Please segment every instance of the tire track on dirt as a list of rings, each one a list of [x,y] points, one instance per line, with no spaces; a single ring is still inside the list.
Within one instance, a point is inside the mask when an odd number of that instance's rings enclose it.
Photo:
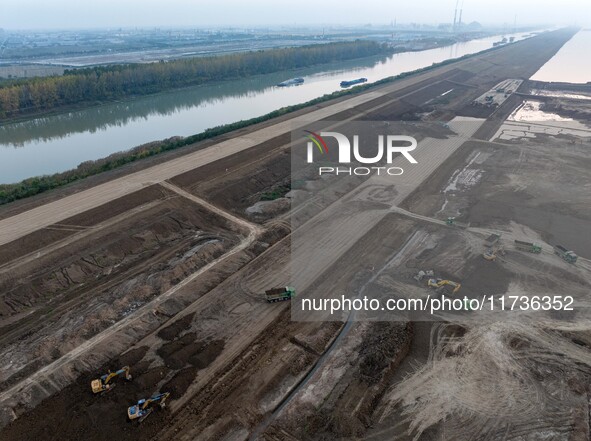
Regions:
[[[11,409],[10,402],[17,401],[16,396],[30,396],[33,386],[43,389],[48,396],[61,388],[50,377],[59,370],[68,370],[68,366],[100,344],[105,342],[119,332],[141,321],[154,310],[171,298],[181,289],[215,266],[247,248],[253,243],[262,231],[261,227],[236,217],[169,183],[163,183],[163,186],[220,215],[232,222],[248,230],[249,234],[235,247],[190,275],[164,293],[147,303],[124,319],[86,341],[55,361],[45,366],[15,385],[0,393],[0,406]],[[54,390],[43,388],[42,384],[51,385]],[[17,415],[12,411],[13,418]]]

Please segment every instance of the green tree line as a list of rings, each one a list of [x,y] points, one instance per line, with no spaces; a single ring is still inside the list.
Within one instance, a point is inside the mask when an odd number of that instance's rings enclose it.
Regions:
[[[132,64],[97,67],[65,71],[63,76],[41,77],[16,81],[0,85],[0,117],[4,117],[55,109],[64,106],[107,101],[132,96],[150,94],[170,89],[207,83],[212,81],[241,78],[247,76],[301,68],[318,64],[364,57],[385,53],[389,50],[386,46],[370,41],[355,41],[312,45],[300,47],[275,49],[218,56],[201,57],[146,64]]]
[[[172,138],[167,140],[145,144],[124,152],[115,153],[103,159],[83,162],[75,169],[55,174],[29,178],[15,184],[0,184],[0,205],[39,194],[109,170],[113,170],[130,163],[169,151],[192,145],[198,142],[255,124],[298,110],[338,98],[363,92],[380,86],[421,72],[425,72],[433,69],[488,52],[500,50],[503,46],[497,46],[476,54],[465,55],[457,59],[446,60],[414,71],[406,72],[371,83],[361,85],[327,94],[304,103],[281,108],[262,116],[208,129],[203,132],[184,138]]]

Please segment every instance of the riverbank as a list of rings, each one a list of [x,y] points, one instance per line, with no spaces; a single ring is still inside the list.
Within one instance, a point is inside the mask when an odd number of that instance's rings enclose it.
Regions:
[[[0,127],[9,124],[29,121],[36,118],[58,116],[64,114],[85,110],[116,103],[122,104],[146,97],[155,97],[162,94],[194,88],[196,86],[217,86],[237,80],[240,76],[226,78],[217,77],[213,80],[165,88],[151,92],[141,93],[129,93],[122,97],[114,97],[61,105],[55,108],[43,109],[28,109],[23,113],[4,114],[0,123]],[[488,37],[494,34],[479,33],[471,37],[426,38],[408,42],[392,44],[382,44],[381,50],[369,51],[361,57],[346,57],[335,59],[342,62],[373,60],[378,56],[385,57],[403,53],[420,52],[449,46],[453,44],[470,41],[475,39]],[[296,68],[284,68],[245,76],[244,79],[250,79],[270,73],[282,72],[287,79],[292,73],[295,77],[302,68],[311,68],[331,65],[335,63],[334,59],[327,59],[323,62],[300,65]],[[5,80],[0,82],[0,95],[3,88],[11,87],[7,83],[20,84],[28,80]],[[111,66],[98,66],[84,69],[90,71],[94,69],[98,71],[108,69],[120,69],[120,64]],[[324,45],[294,47],[289,49],[299,49],[320,48]],[[347,44],[361,44],[370,42],[356,41]],[[269,49],[268,51],[278,52],[286,49]],[[40,77],[28,81],[43,81]],[[2,109],[2,101],[0,96],[0,116]],[[336,43],[328,43],[325,45],[333,45]],[[137,65],[131,65],[134,69]]]
[[[159,165],[2,222],[5,254],[13,284],[5,290],[21,308],[10,310],[10,335],[4,334],[5,348],[13,344],[24,350],[11,352],[9,373],[14,375],[5,394],[7,419],[19,418],[1,433],[6,440],[41,439],[44,433],[57,433],[51,423],[69,415],[82,415],[58,434],[65,439],[79,439],[81,433],[97,434],[89,440],[115,436],[168,439],[189,438],[227,438],[241,428],[242,439],[282,402],[312,363],[328,350],[334,327],[290,320],[289,303],[267,304],[263,298],[264,287],[290,285],[292,241],[286,221],[287,212],[256,225],[267,231],[248,248],[200,274],[193,253],[200,239],[212,239],[213,216],[195,218],[191,213],[211,207],[229,214],[225,219],[246,218],[246,210],[261,195],[285,181],[290,175],[289,133],[294,126],[304,128],[309,120],[395,120],[455,87],[439,110],[446,115],[465,115],[471,100],[506,78],[526,78],[561,46],[570,34],[547,34],[537,39],[401,80],[333,104],[299,110],[301,117],[270,121],[264,131],[248,128],[225,135],[231,140],[171,161],[160,160]],[[386,203],[396,204],[423,182],[448,182],[452,174],[472,159],[475,147],[467,144],[440,156],[423,151],[409,185],[397,185],[396,191],[381,195],[380,204],[360,205],[356,214],[350,211],[352,195],[362,194],[335,183],[326,199],[310,199],[310,208],[298,213],[297,223],[313,218],[302,231],[314,234],[314,241],[342,249],[339,267],[348,269],[346,276],[337,275],[330,261],[294,278],[301,293],[310,287],[319,293],[356,291],[374,274],[382,275],[392,289],[419,290],[404,262],[417,262],[417,268],[436,268],[437,262],[457,262],[464,290],[473,291],[483,279],[486,286],[510,283],[505,271],[495,281],[495,265],[483,261],[481,241],[454,229],[390,213]],[[310,413],[346,415],[351,422],[370,420],[389,379],[390,347],[378,346],[374,337],[398,335],[375,327],[376,332],[348,334],[359,339],[329,355],[333,361],[318,382],[313,379],[302,392],[317,391],[311,408],[295,398],[285,410],[298,418],[280,428],[302,427],[301,417],[309,421]],[[129,430],[124,411],[130,396],[147,396],[155,390],[172,391],[170,412],[155,412],[147,423]],[[129,365],[134,373],[133,389],[118,386],[108,400],[88,400],[90,376],[114,366]],[[440,207],[441,189],[439,185],[422,198],[438,207],[424,215],[431,216]],[[96,312],[110,312],[87,333],[86,318],[96,318]],[[374,353],[358,350],[356,341],[379,350],[376,362],[368,365]],[[495,125],[514,104],[506,101],[491,121]],[[326,219],[343,220],[339,228],[326,229]],[[55,344],[45,336],[59,335],[61,352],[53,351]],[[130,303],[134,312],[121,318],[117,314]],[[377,211],[388,217],[371,229]],[[110,431],[96,430],[97,415]],[[216,336],[212,346],[203,347],[207,336]],[[125,350],[135,358],[114,359]],[[323,437],[337,438],[338,427]],[[490,145],[503,157],[508,150]],[[371,379],[373,388],[356,380]],[[53,393],[42,405],[32,410],[34,405]],[[481,196],[492,188],[485,185],[477,196]],[[345,243],[340,238],[344,234],[353,238]],[[441,253],[424,252],[436,246]],[[208,354],[206,359],[192,357],[200,353]],[[224,244],[231,237],[221,231]],[[515,281],[524,265],[517,265]],[[342,367],[344,375],[330,375]],[[245,408],[254,410],[243,420]],[[107,221],[123,212],[124,218]]]
[[[16,183],[31,177],[53,174],[73,169],[83,162],[101,159],[118,152],[127,151],[133,147],[176,136],[187,137],[214,127],[262,116],[278,109],[303,103],[340,90],[340,81],[366,77],[370,83],[429,66],[435,63],[490,49],[499,37],[488,37],[434,49],[396,54],[388,57],[380,56],[334,63],[291,71],[252,76],[241,80],[223,81],[118,102],[0,126],[0,184]],[[276,88],[276,84],[291,77],[302,77],[306,81],[298,87]],[[515,35],[516,41],[532,35],[524,33]]]
[[[503,46],[497,46],[477,53],[447,60],[419,69],[383,79],[370,84],[361,85],[351,89],[334,92],[300,104],[281,108],[262,116],[223,125],[209,129],[197,134],[183,138],[174,138],[163,141],[145,144],[124,152],[119,152],[95,161],[86,161],[74,169],[56,174],[29,178],[14,184],[0,184],[0,205],[33,196],[103,172],[119,168],[127,164],[131,163],[166,152],[184,147],[260,123],[305,108],[339,98],[363,92],[375,87],[443,66],[491,51],[499,49]]]

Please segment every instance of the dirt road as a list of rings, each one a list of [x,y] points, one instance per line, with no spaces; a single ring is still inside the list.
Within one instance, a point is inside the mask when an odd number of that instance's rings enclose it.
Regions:
[[[45,388],[56,391],[60,389],[59,385],[61,381],[57,379],[63,375],[63,371],[70,371],[72,365],[77,364],[77,360],[125,329],[132,329],[136,323],[149,319],[150,315],[179,291],[223,261],[242,251],[252,244],[261,232],[260,227],[223,211],[169,183],[162,183],[165,187],[196,203],[210,208],[215,212],[246,229],[249,233],[240,243],[226,253],[194,272],[167,291],[163,293],[140,309],[132,313],[103,332],[86,341],[54,362],[37,371],[22,382],[0,393],[0,407],[12,401],[20,394],[30,394],[31,389],[43,383],[50,384]]]
[[[92,209],[115,199],[139,190],[151,184],[161,182],[186,172],[251,148],[297,128],[303,127],[311,122],[326,119],[383,97],[388,94],[428,79],[437,77],[464,64],[468,65],[473,64],[473,59],[442,67],[404,79],[368,92],[279,123],[211,146],[199,151],[183,156],[60,199],[5,219],[0,220],[0,246],[15,240],[41,228],[57,223],[74,215]]]
[[[212,435],[252,429],[272,407],[267,401],[280,402],[314,359],[327,348],[327,340],[312,351],[295,342],[318,331],[322,324],[289,322],[288,304],[266,304],[262,293],[266,289],[296,281],[296,287],[303,290],[317,283],[346,289],[348,281],[336,280],[329,263],[344,255],[353,273],[365,270],[365,262],[380,256],[375,243],[385,243],[385,257],[403,245],[412,228],[413,219],[397,219],[395,225],[382,222],[408,195],[427,182],[434,173],[463,161],[463,145],[482,125],[482,119],[455,118],[451,124],[460,134],[445,140],[428,139],[417,154],[418,164],[399,182],[394,192],[382,191],[392,182],[372,181],[353,192],[337,193],[337,199],[318,206],[318,213],[299,226],[292,237],[261,244],[256,254],[245,246],[256,244],[256,236],[267,234],[273,223],[258,225],[242,218],[252,199],[286,177],[279,173],[270,175],[275,182],[264,181],[259,170],[285,164],[285,139],[278,137],[292,130],[294,122],[301,127],[313,120],[336,117],[338,121],[358,117],[376,120],[400,117],[401,113],[421,110],[421,105],[444,92],[443,84],[426,87],[424,81],[443,81],[451,71],[464,83],[474,82],[478,87],[465,87],[448,106],[433,109],[450,118],[464,110],[473,98],[510,74],[525,75],[548,57],[566,36],[535,39],[399,81],[365,94],[179,158],[0,221],[0,245],[30,232],[134,191],[149,183],[159,182],[177,204],[181,197],[188,206],[197,205],[245,231],[239,245],[188,276],[180,278],[148,305],[72,349],[50,365],[32,372],[0,395],[3,415],[20,416],[3,434],[9,440],[59,437],[50,424],[66,415],[85,415],[62,428],[62,439],[74,439],[82,433],[92,440],[118,436],[122,439],[203,439],[202,430],[210,427]],[[86,380],[67,385],[79,370],[97,370],[103,363],[105,354],[114,359],[122,347],[137,355],[131,363],[143,377],[158,368],[156,379],[119,394],[111,407],[84,399],[88,393]],[[128,401],[161,388],[169,388],[175,392],[169,408],[171,413],[159,414],[146,426],[129,428],[120,410]],[[159,314],[158,306],[182,292],[199,291],[188,306],[172,318],[156,322],[154,314]],[[206,273],[217,275],[221,263],[240,256],[235,273],[205,290],[200,286]],[[291,245],[298,237],[307,239],[300,249],[300,271],[295,280],[290,272]],[[113,426],[101,432],[92,416],[96,413]],[[43,398],[62,388],[65,394],[48,398],[44,406],[29,410]],[[308,251],[313,244],[331,256],[330,260]],[[359,238],[370,237],[378,229],[382,239],[366,244]],[[295,360],[304,360],[291,375],[284,375]],[[151,320],[150,328],[133,327],[134,321]],[[228,417],[220,422],[219,413],[207,413],[214,408]],[[69,373],[69,380],[52,375],[59,372]],[[396,99],[396,92],[406,88],[403,99]],[[205,363],[198,356],[210,351]],[[289,166],[275,169],[289,174]],[[48,388],[40,397],[41,388]]]
[[[415,82],[422,81],[426,77],[439,75],[442,73],[439,69],[436,74],[430,73],[415,77],[388,86],[309,113],[275,125],[212,146],[205,149],[132,174],[30,210],[0,221],[0,245],[8,243],[39,229],[59,222],[70,217],[141,189],[147,186],[164,181],[186,172],[251,148],[297,128],[303,127],[311,121],[316,121],[328,118],[336,114],[372,101],[400,88],[408,86]],[[443,71],[452,69],[446,66]]]

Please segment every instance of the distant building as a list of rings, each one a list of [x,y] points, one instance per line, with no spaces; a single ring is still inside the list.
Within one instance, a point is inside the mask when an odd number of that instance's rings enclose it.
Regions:
[[[463,29],[473,31],[481,30],[483,27],[479,22],[473,21],[471,23],[464,25],[463,24]]]

